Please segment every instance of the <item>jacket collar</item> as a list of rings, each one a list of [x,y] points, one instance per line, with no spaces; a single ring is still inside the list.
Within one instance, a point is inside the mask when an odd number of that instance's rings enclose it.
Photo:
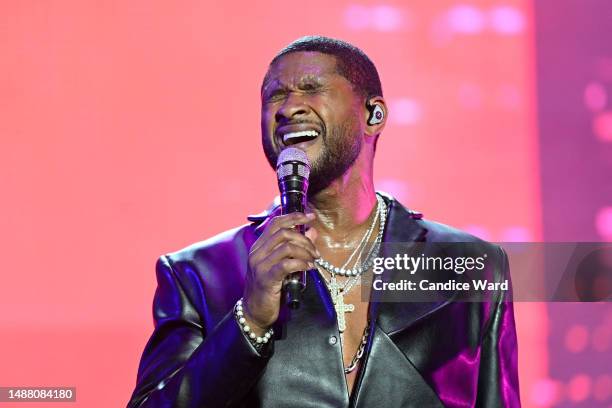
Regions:
[[[247,216],[247,220],[256,224],[260,224],[264,221],[273,213],[279,209],[280,205],[280,197],[276,196],[270,205],[263,211],[259,213]]]

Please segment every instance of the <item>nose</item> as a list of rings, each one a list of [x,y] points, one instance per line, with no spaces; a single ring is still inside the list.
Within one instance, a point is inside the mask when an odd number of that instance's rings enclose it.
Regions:
[[[309,113],[310,109],[302,97],[291,93],[285,100],[283,104],[279,108],[275,115],[275,119],[277,123],[295,118],[301,116],[305,116]]]

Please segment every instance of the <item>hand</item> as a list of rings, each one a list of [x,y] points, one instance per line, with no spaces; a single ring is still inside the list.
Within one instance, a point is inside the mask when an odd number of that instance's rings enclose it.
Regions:
[[[253,331],[260,337],[277,320],[280,308],[282,287],[285,277],[291,273],[315,268],[314,260],[320,256],[311,239],[316,232],[311,227],[304,236],[295,229],[295,225],[304,225],[316,219],[313,213],[306,214],[298,212],[290,214],[272,217],[267,221],[263,232],[251,248],[249,255],[244,298],[243,302],[245,318]]]

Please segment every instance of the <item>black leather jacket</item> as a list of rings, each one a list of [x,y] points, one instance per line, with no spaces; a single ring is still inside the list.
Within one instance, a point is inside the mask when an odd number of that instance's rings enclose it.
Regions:
[[[277,339],[260,355],[243,335],[233,315],[233,305],[242,296],[249,249],[258,236],[255,228],[265,216],[248,218],[253,222],[159,259],[157,265],[158,286],[154,299],[155,328],[142,356],[135,389],[127,407],[421,407],[518,407],[517,348],[512,304],[504,291],[495,292],[487,302],[462,302],[446,301],[419,303],[387,303],[371,301],[370,319],[376,322],[350,399],[343,371],[342,353],[339,342],[329,341],[330,337],[339,335],[334,309],[325,285],[315,271],[309,271],[302,307],[294,312],[283,328],[281,338]],[[497,253],[503,260],[491,273],[493,279],[500,280],[508,276],[507,258],[500,248],[450,227],[421,219],[420,215],[408,210],[390,196],[384,195],[389,211],[383,241],[388,242],[478,242],[490,253]]]

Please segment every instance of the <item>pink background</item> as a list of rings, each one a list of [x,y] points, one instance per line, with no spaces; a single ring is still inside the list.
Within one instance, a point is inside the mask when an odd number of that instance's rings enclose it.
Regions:
[[[259,86],[270,59],[283,45],[304,34],[321,34],[345,39],[361,47],[377,64],[390,110],[389,123],[378,146],[375,168],[377,187],[396,195],[406,206],[424,212],[425,216],[472,232],[492,241],[539,240],[542,234],[536,106],[534,20],[531,1],[437,1],[387,2],[309,1],[296,6],[278,0],[249,3],[182,1],[22,1],[0,3],[0,113],[2,209],[0,216],[0,246],[3,254],[0,290],[0,386],[77,386],[77,403],[64,406],[101,407],[124,406],[134,386],[139,356],[152,329],[151,304],[155,287],[154,264],[156,257],[245,222],[245,215],[263,210],[276,194],[275,180],[260,147]],[[520,346],[521,389],[525,406],[548,406],[532,396],[548,377],[547,320],[545,304],[516,304]]]

